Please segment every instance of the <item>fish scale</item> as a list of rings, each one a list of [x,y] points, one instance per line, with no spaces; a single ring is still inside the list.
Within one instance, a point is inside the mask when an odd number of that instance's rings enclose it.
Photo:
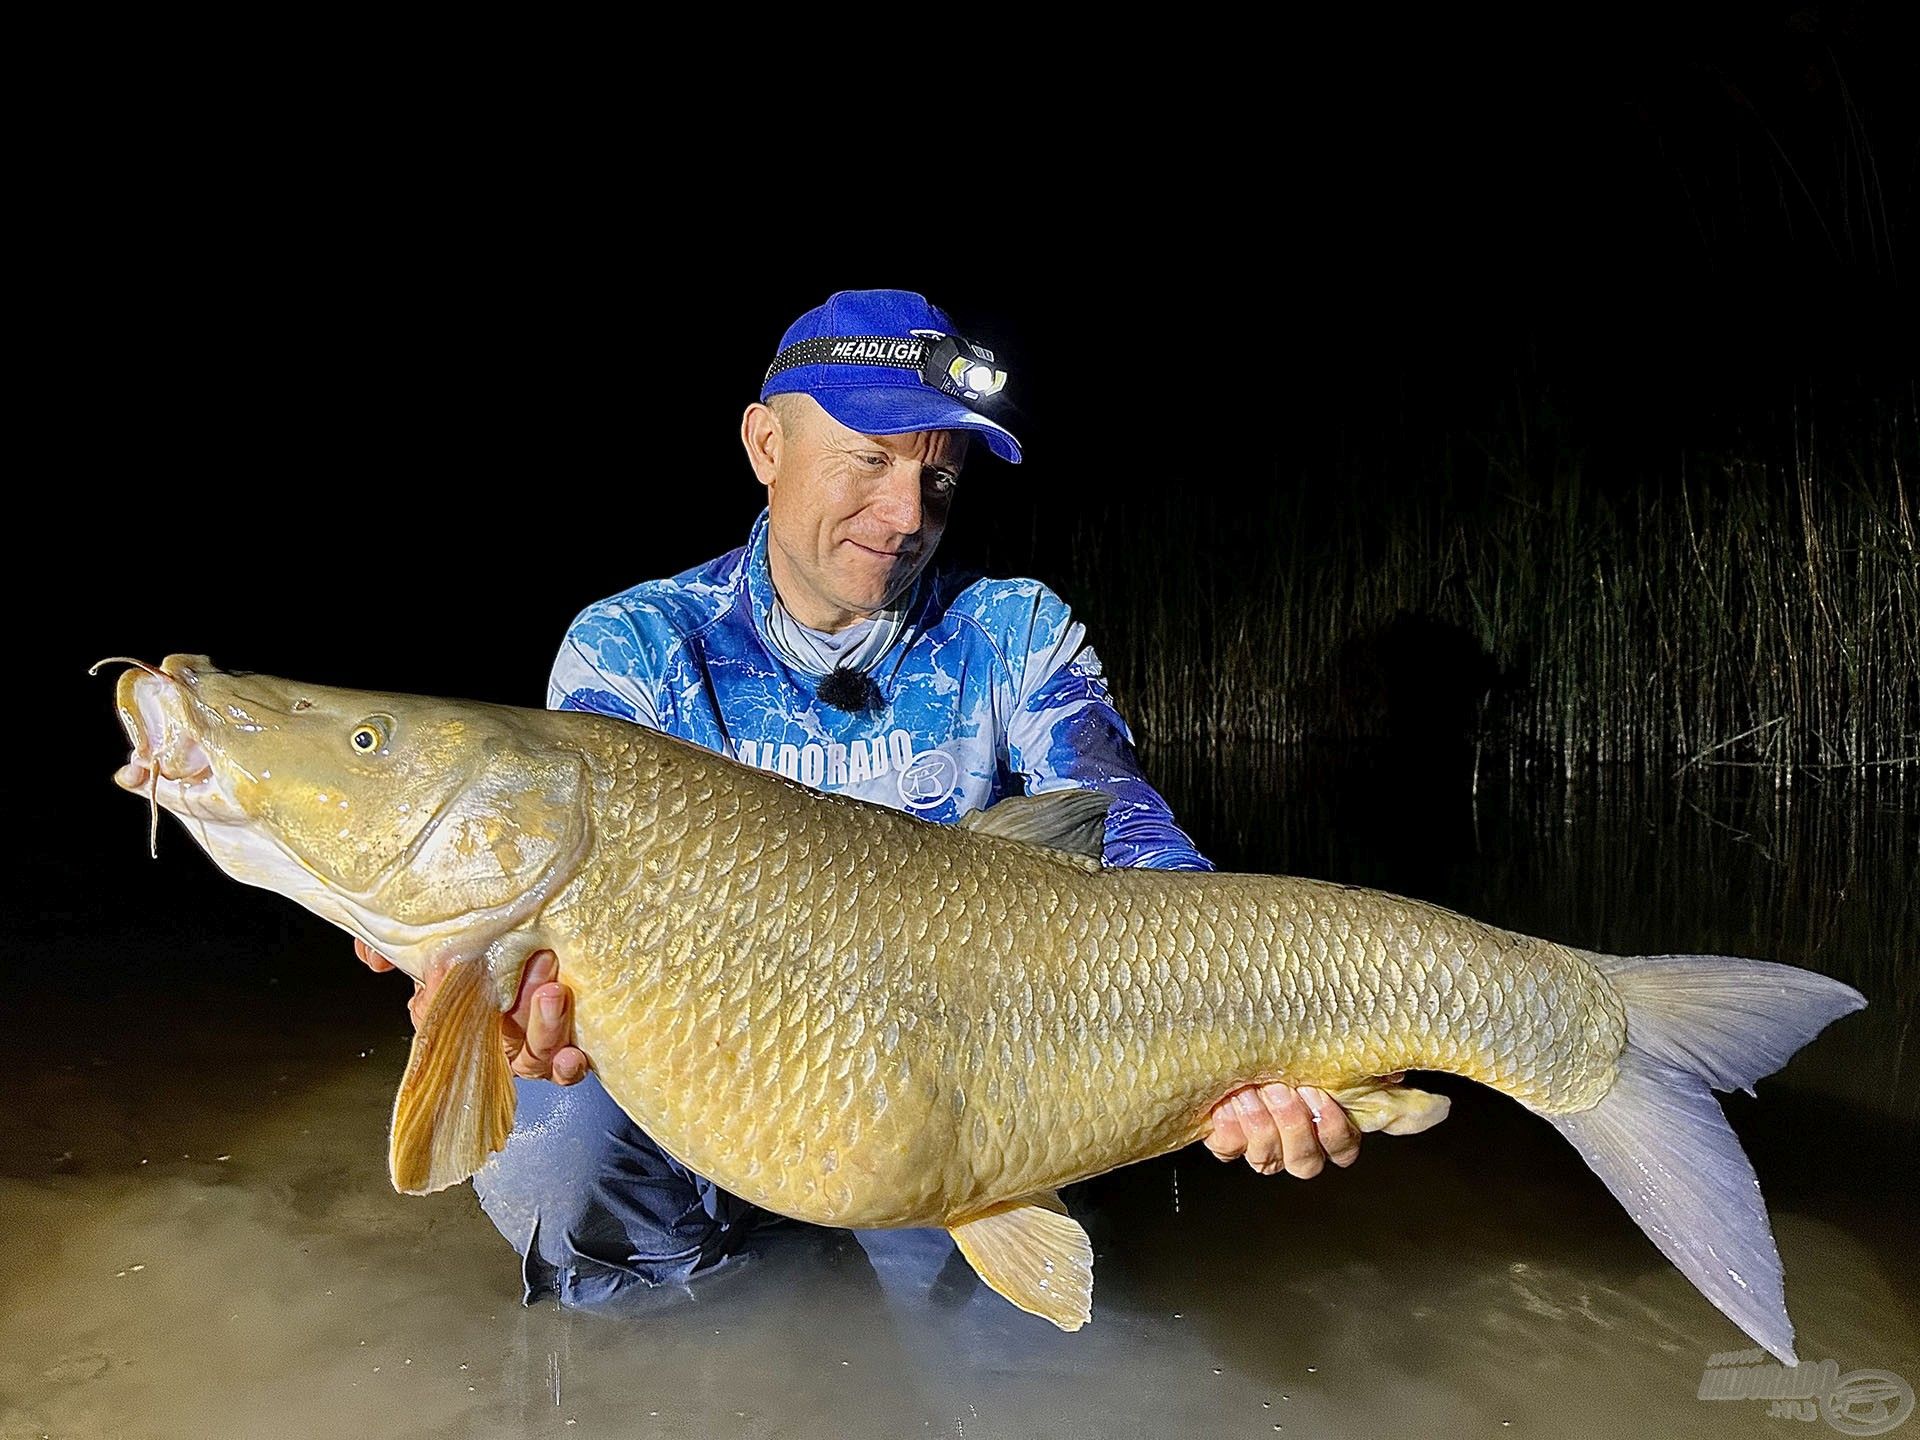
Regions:
[[[576,993],[576,1028],[609,1091],[670,1154],[748,1199],[806,1220],[843,1225],[947,1224],[1000,1200],[1041,1191],[1192,1141],[1220,1097],[1248,1082],[1278,1080],[1331,1090],[1401,1069],[1444,1069],[1490,1084],[1545,1114],[1583,1109],[1605,1092],[1624,1042],[1625,1014],[1606,982],[1570,950],[1397,897],[1309,880],[1180,872],[1093,872],[1033,845],[924,824],[879,807],[828,802],[777,777],[716,761],[662,738],[609,727],[595,757],[596,862],[546,907]],[[849,1079],[887,1065],[903,1077],[877,1094]],[[632,926],[636,910],[665,917],[659,928]],[[737,855],[713,838],[738,823]],[[903,1018],[899,1050],[884,1047]]]

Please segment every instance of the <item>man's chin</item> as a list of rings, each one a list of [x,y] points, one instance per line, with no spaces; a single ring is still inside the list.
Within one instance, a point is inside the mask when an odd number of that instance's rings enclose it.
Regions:
[[[852,578],[842,587],[842,601],[848,608],[871,613],[894,607],[907,596],[924,565],[924,560],[918,560],[904,567],[897,567],[883,575]]]
[[[897,604],[899,595],[904,594],[905,586],[900,591],[877,594],[870,592],[850,592],[841,602],[847,610],[863,616],[870,617]]]
[[[924,566],[924,561],[917,561],[907,569],[903,575],[892,580],[877,608],[882,609],[895,608],[907,600]]]

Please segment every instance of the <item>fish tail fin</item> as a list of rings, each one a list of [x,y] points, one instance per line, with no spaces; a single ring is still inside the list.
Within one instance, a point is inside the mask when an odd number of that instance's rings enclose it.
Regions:
[[[1711,1090],[1747,1089],[1776,1070],[1834,1019],[1865,1006],[1864,996],[1841,982],[1787,965],[1717,956],[1587,956],[1618,994],[1626,1013],[1626,1042],[1614,1084],[1598,1104],[1583,1112],[1546,1116],[1571,1142],[1660,1250],[1729,1318],[1782,1362],[1794,1365],[1793,1328],[1785,1308],[1781,1266],[1757,1178]]]

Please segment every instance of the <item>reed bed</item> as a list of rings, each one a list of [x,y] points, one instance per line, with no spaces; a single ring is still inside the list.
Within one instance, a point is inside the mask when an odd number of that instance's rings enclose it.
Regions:
[[[1056,531],[1036,559],[1087,619],[1135,732],[1158,743],[1201,746],[1406,738],[1410,728],[1471,745],[1476,763],[1520,771],[1552,766],[1570,779],[1605,765],[1638,765],[1675,773],[1730,767],[1754,770],[1783,788],[1812,776],[1876,773],[1902,786],[1920,778],[1920,500],[1914,493],[1915,412],[1904,408],[1867,445],[1830,457],[1799,432],[1772,457],[1697,457],[1637,486],[1589,484],[1578,461],[1490,462],[1469,493],[1454,476],[1386,504],[1355,483],[1350,504],[1300,499],[1334,491],[1325,483],[1228,498],[1197,485],[1128,496],[1075,511],[1063,568]]]

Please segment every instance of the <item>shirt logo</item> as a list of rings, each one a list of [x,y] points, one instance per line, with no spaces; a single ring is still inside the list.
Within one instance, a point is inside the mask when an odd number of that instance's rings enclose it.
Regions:
[[[897,784],[902,803],[909,809],[917,811],[935,808],[952,794],[960,779],[960,768],[957,761],[944,750],[931,749],[918,753],[900,772]]]
[[[743,764],[777,772],[813,788],[836,788],[864,783],[894,771],[904,772],[914,760],[913,738],[905,729],[895,729],[868,739],[855,739],[845,743],[782,744],[769,740],[743,739],[734,743],[734,756]]]

